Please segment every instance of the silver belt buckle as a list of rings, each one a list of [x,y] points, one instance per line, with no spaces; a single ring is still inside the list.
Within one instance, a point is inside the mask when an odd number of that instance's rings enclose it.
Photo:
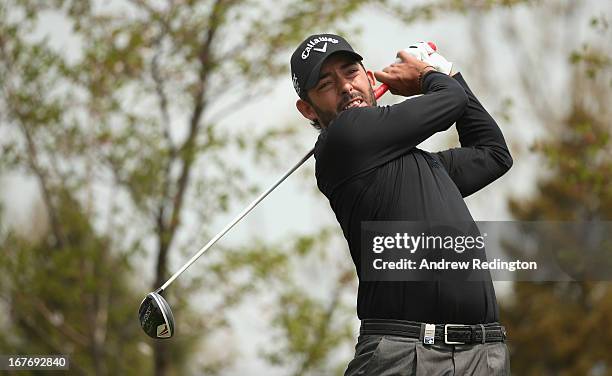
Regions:
[[[448,345],[455,344],[466,344],[466,342],[460,342],[448,341],[448,328],[451,327],[466,327],[470,328],[470,325],[458,324],[445,324],[444,327],[444,340],[445,344],[450,344]]]

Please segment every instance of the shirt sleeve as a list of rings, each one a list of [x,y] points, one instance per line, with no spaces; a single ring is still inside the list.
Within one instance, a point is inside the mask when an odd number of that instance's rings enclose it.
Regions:
[[[504,174],[512,166],[513,161],[500,129],[495,121],[478,100],[470,89],[460,73],[453,76],[465,91],[468,97],[467,108],[456,122],[456,126],[461,146],[432,154],[437,156],[460,191],[464,198],[484,187]]]
[[[468,99],[466,93],[457,81],[446,75],[438,72],[433,72],[426,75],[423,81],[424,95],[406,100],[396,105],[377,107],[354,108],[341,112],[330,125],[321,139],[325,139],[325,152],[319,152],[315,147],[315,155],[319,165],[324,166],[322,174],[329,185],[334,186],[361,172],[383,164],[408,152],[420,143],[434,134],[447,129],[461,116],[466,107]]]

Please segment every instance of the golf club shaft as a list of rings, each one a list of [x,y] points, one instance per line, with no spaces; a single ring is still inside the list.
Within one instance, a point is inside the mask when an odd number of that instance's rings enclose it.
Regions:
[[[277,182],[264,192],[237,216],[223,229],[216,235],[203,247],[184,265],[163,284],[156,292],[161,293],[205,252],[211,247],[237,223],[245,216],[260,202],[298,168],[314,154],[314,149],[312,149],[294,166],[285,173]],[[384,84],[375,90],[375,96],[377,100],[388,90],[386,89],[380,90],[382,86],[387,86]]]
[[[315,149],[312,149],[294,166],[290,169],[273,185],[264,192],[239,214],[224,228],[203,247],[184,265],[161,286],[158,290],[160,293],[166,289],[172,282],[190,266],[205,252],[211,247],[238,222],[245,216],[261,201],[307,160],[313,155]]]

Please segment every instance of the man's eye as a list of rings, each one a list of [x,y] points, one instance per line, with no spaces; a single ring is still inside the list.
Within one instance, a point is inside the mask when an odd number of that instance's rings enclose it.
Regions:
[[[325,89],[326,88],[330,86],[331,84],[331,82],[327,81],[328,82],[324,82],[319,85],[319,90]]]

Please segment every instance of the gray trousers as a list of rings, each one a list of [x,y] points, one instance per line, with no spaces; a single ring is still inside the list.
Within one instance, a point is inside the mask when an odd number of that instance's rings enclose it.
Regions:
[[[510,367],[509,354],[506,344],[501,342],[467,345],[448,345],[443,343],[431,345],[424,345],[421,340],[387,335],[360,335],[355,350],[355,357],[348,365],[345,376],[430,376],[474,375],[501,376],[510,375]]]

